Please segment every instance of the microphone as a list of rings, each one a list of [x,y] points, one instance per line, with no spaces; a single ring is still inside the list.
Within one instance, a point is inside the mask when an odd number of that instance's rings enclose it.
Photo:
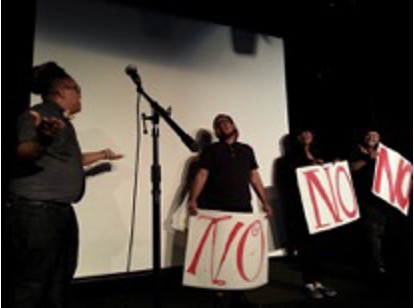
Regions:
[[[137,87],[137,91],[144,96],[144,97],[149,103],[155,112],[156,112],[165,120],[181,139],[186,146],[191,150],[189,151],[195,152],[199,151],[200,147],[198,143],[181,129],[171,118],[169,112],[167,111],[148,95],[144,90],[141,83],[141,79],[138,73],[135,65],[130,64],[125,68],[125,72],[132,80]]]
[[[141,87],[141,79],[137,71],[137,69],[135,65],[131,65],[131,64],[125,68],[125,72],[132,80],[138,87]]]

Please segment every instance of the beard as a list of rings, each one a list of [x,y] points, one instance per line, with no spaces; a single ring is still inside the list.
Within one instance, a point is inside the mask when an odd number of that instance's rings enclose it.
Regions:
[[[237,137],[237,131],[234,127],[230,132],[221,132],[218,136],[217,134],[217,138],[221,141],[224,141],[228,139],[233,137]]]

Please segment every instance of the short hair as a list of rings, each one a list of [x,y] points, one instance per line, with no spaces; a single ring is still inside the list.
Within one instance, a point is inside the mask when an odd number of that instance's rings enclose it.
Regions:
[[[224,118],[225,119],[229,120],[233,125],[234,123],[233,119],[229,115],[225,114],[219,114],[214,118],[213,123],[213,128],[216,128],[217,124],[219,120]]]
[[[226,114],[219,114],[214,118],[213,122],[213,126],[215,133],[216,137],[220,140],[222,139],[222,136],[219,135],[217,129],[217,125],[219,120],[222,119],[226,119],[230,121],[233,125],[236,133],[236,141],[239,137],[239,131],[232,118],[232,117]]]

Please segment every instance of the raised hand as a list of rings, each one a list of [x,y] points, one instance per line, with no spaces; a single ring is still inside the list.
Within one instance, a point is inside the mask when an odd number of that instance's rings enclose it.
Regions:
[[[55,117],[42,117],[38,112],[34,111],[29,111],[35,126],[40,134],[44,136],[51,137],[55,137],[65,126],[65,124],[62,120]]]

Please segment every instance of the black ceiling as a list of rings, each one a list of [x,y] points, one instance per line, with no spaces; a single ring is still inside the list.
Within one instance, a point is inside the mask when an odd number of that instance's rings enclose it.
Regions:
[[[187,3],[175,1],[168,2],[164,1],[126,0],[104,0],[108,2],[120,3],[133,7],[140,7],[192,18],[212,21],[218,23],[230,25],[244,29],[280,36],[322,36],[334,34],[338,32],[350,32],[356,29],[367,29],[374,31],[381,31],[385,25],[392,31],[398,28],[404,20],[400,16],[410,14],[407,26],[411,23],[412,4],[408,0],[404,7],[394,1],[386,0],[308,0],[250,1],[223,4],[211,1],[196,1]]]

